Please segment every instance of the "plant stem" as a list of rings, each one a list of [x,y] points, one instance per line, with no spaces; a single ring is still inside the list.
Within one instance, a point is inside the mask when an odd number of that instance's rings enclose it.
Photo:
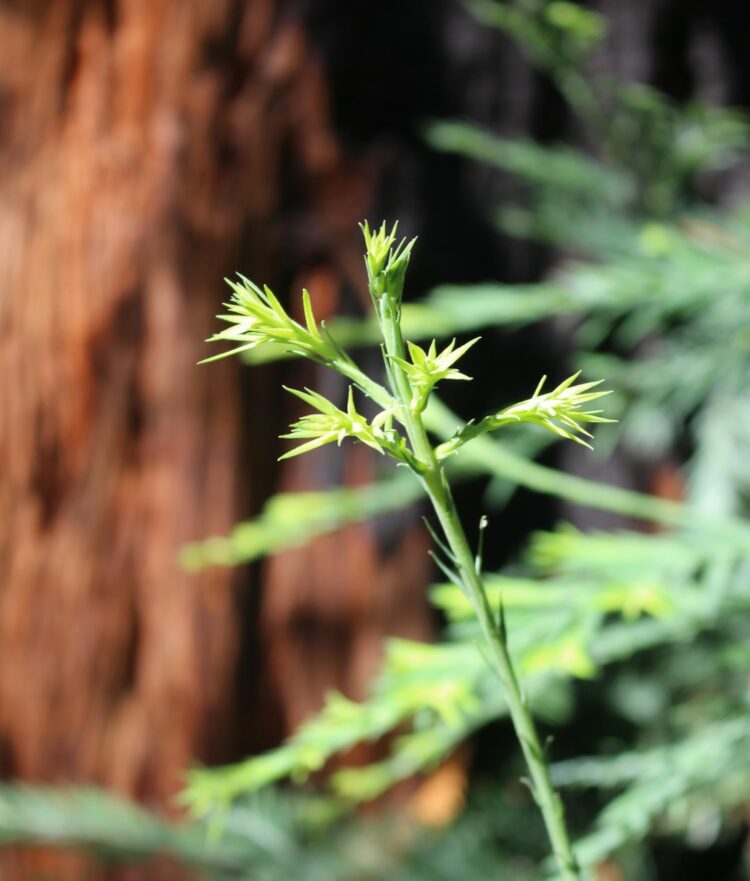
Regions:
[[[440,473],[443,492],[438,494],[428,490],[430,498],[450,547],[455,557],[459,576],[473,604],[490,655],[489,659],[504,687],[512,722],[530,773],[532,792],[542,814],[550,841],[562,876],[567,881],[580,881],[581,876],[566,827],[562,802],[553,787],[535,723],[518,680],[509,651],[503,627],[495,618],[489,604],[481,577],[476,571],[472,554],[443,473]]]
[[[384,409],[389,409],[397,403],[383,386],[371,379],[350,360],[338,359],[327,364],[332,368],[353,382],[369,397]]]
[[[564,881],[581,881],[582,875],[574,854],[565,822],[563,804],[552,784],[537,730],[518,679],[509,651],[502,619],[496,620],[489,604],[483,582],[457,511],[444,470],[430,442],[420,414],[410,409],[411,392],[409,378],[391,357],[388,364],[394,393],[400,401],[404,416],[403,422],[414,453],[422,469],[419,476],[435,511],[453,556],[459,578],[474,607],[489,654],[489,659],[504,687],[511,719],[530,773],[532,792],[542,814],[557,864]],[[378,304],[378,315],[388,356],[404,357],[404,345],[399,322],[399,311],[386,295]]]

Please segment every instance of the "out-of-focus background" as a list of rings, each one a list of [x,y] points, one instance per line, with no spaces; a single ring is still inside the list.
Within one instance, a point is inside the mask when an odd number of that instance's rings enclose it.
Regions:
[[[3,0],[0,17],[0,879],[229,876],[296,878],[533,878],[546,849],[532,818],[501,707],[480,719],[481,676],[420,711],[430,679],[386,722],[343,737],[346,754],[326,764],[328,772],[383,762],[407,722],[435,712],[455,735],[391,774],[396,788],[352,778],[348,798],[378,795],[377,808],[346,810],[324,798],[315,822],[299,818],[287,788],[269,790],[260,806],[237,784],[216,800],[250,805],[208,858],[204,830],[187,829],[180,797],[190,767],[231,765],[276,747],[322,707],[328,691],[363,701],[384,660],[384,643],[414,652],[416,640],[461,648],[461,609],[427,591],[436,580],[418,499],[363,447],[345,446],[279,464],[279,435],[298,412],[280,385],[312,385],[334,396],[344,387],[317,368],[259,354],[252,368],[233,358],[198,367],[234,272],[270,285],[296,315],[300,288],[310,289],[315,311],[355,345],[364,366],[377,371],[377,351],[366,347],[368,302],[358,221],[399,220],[404,235],[419,235],[408,277],[409,327],[421,338],[483,335],[466,368],[476,381],[446,392],[446,402],[466,419],[530,394],[542,373],[559,380],[580,367],[615,389],[611,414],[621,419],[590,454],[519,435],[461,476],[458,498],[468,523],[490,513],[484,564],[524,589],[558,579],[590,588],[565,633],[528,629],[529,671],[559,682],[541,711],[571,795],[572,823],[588,840],[598,881],[747,878],[750,729],[747,702],[747,498],[750,481],[748,174],[745,110],[750,102],[749,35],[733,2],[422,0],[362,4],[314,0]],[[297,756],[287,768],[314,770],[312,792],[327,791],[326,776]],[[148,814],[107,798],[100,788],[141,804]]]

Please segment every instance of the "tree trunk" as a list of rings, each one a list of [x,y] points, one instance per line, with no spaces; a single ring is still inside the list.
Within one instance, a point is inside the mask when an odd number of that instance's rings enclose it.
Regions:
[[[186,577],[175,564],[181,542],[230,527],[237,513],[234,473],[238,444],[236,366],[226,363],[210,373],[194,368],[220,294],[218,283],[250,213],[263,214],[270,201],[267,151],[246,132],[231,131],[232,115],[240,101],[258,110],[265,96],[229,97],[230,80],[243,65],[249,66],[269,25],[270,3],[254,3],[234,46],[231,3],[147,2],[36,2],[5,6],[0,15],[3,121],[0,161],[1,324],[0,359],[5,386],[0,452],[4,466],[0,512],[4,527],[0,543],[0,737],[4,774],[26,779],[99,781],[151,801],[173,793],[186,763],[221,743],[237,640],[229,573]],[[226,60],[210,50],[228,39]]]
[[[279,426],[277,393],[256,380],[250,390],[252,447],[250,465],[238,470],[243,453],[239,370],[235,360],[196,368],[224,293],[221,278],[239,266],[268,282],[309,281],[314,297],[335,309],[347,281],[362,272],[354,223],[366,215],[374,168],[346,160],[331,131],[324,77],[293,20],[279,15],[276,0],[129,0],[26,0],[0,8],[0,249],[0,363],[5,389],[0,427],[0,523],[0,776],[27,780],[99,782],[152,804],[167,804],[193,760],[223,760],[251,742],[272,742],[290,731],[335,686],[359,696],[378,663],[380,640],[386,632],[426,633],[421,591],[427,571],[423,545],[411,531],[382,564],[380,547],[366,527],[353,527],[334,540],[285,556],[267,569],[271,601],[261,613],[270,660],[264,688],[257,692],[258,673],[236,685],[240,660],[253,655],[230,573],[221,569],[188,576],[176,564],[184,542],[224,533],[271,489],[269,431]],[[281,477],[285,488],[330,482],[326,476],[291,470]],[[355,454],[346,477],[356,483],[368,478],[371,464]],[[410,566],[407,606],[399,589],[404,561],[417,549],[421,561]],[[282,201],[291,224],[278,222]],[[294,679],[314,659],[311,676]],[[338,637],[328,639],[334,618]]]
[[[240,621],[226,570],[186,577],[175,563],[182,543],[229,530],[241,513],[238,472],[240,446],[238,366],[230,360],[201,370],[195,366],[223,295],[221,278],[241,262],[260,272],[274,264],[280,231],[273,218],[284,195],[281,156],[291,150],[301,178],[315,188],[343,164],[327,129],[321,79],[295,25],[277,18],[272,0],[247,3],[157,0],[123,3],[61,1],[6,4],[0,12],[2,130],[0,134],[1,363],[5,385],[0,441],[4,475],[0,489],[0,766],[5,776],[31,780],[95,780],[151,802],[174,794],[182,772],[195,757],[225,760],[233,707]]]

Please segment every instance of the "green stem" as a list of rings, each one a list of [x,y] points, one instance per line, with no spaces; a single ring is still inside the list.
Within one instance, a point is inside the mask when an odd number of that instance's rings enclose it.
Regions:
[[[391,409],[398,403],[384,387],[370,378],[353,362],[353,361],[342,358],[330,361],[327,365],[353,382],[369,397],[384,409]]]
[[[434,508],[455,558],[461,581],[472,601],[490,656],[491,663],[504,686],[510,715],[530,773],[533,794],[542,814],[550,841],[562,876],[567,881],[580,881],[581,876],[566,827],[563,806],[559,796],[553,787],[535,723],[518,680],[503,628],[495,619],[491,610],[481,577],[476,571],[472,554],[448,486],[440,469],[444,489],[440,495],[427,489]]]
[[[542,814],[555,857],[564,881],[581,881],[582,876],[575,857],[565,822],[562,801],[553,787],[535,723],[526,701],[511,659],[503,624],[493,617],[481,576],[478,571],[443,468],[430,442],[420,414],[410,409],[411,389],[408,377],[390,357],[388,365],[395,395],[399,399],[404,416],[403,422],[414,453],[422,468],[419,476],[432,504],[453,555],[460,580],[474,607],[489,654],[489,659],[504,687],[510,715],[530,773],[533,794]],[[387,356],[404,357],[404,345],[400,327],[398,306],[386,295],[376,304]]]

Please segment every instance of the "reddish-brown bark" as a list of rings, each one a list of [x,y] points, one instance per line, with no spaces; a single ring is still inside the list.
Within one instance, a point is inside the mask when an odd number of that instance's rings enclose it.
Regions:
[[[209,374],[194,367],[219,294],[218,283],[249,213],[266,211],[268,199],[246,180],[253,171],[263,183],[268,176],[263,149],[230,127],[239,107],[259,113],[266,96],[224,98],[232,71],[207,61],[209,41],[227,38],[230,4],[151,2],[120,4],[57,2],[7,5],[0,14],[4,116],[0,155],[2,278],[0,361],[5,383],[0,452],[4,464],[0,508],[4,531],[0,540],[0,739],[5,773],[28,779],[92,779],[150,800],[173,793],[185,764],[221,740],[237,640],[228,572],[186,577],[176,566],[177,549],[184,540],[229,527],[236,514],[234,472],[238,434],[236,367],[226,363]],[[242,24],[246,65],[259,52],[271,5],[260,1]],[[223,163],[220,151],[228,146],[238,151],[235,163]]]
[[[263,725],[259,707],[236,714],[236,664],[241,636],[230,571],[214,570],[187,576],[175,563],[183,542],[227,531],[247,504],[247,489],[238,490],[241,435],[237,363],[226,361],[201,370],[195,367],[223,292],[220,278],[239,264],[273,280],[280,237],[280,205],[292,185],[299,215],[310,221],[311,257],[298,260],[300,277],[335,309],[344,281],[361,268],[352,223],[364,216],[374,174],[344,158],[330,128],[324,78],[296,23],[279,16],[274,0],[131,0],[27,0],[0,6],[0,368],[4,386],[0,427],[0,775],[29,780],[99,782],[154,804],[166,804],[193,759],[225,759],[228,737],[237,745],[236,723]],[[271,660],[269,679],[285,733],[319,703],[328,686],[359,696],[377,661],[384,631],[425,632],[425,614],[419,596],[426,572],[422,544],[409,530],[385,564],[365,526],[279,558],[268,570],[269,601],[261,615]],[[268,472],[268,444],[258,443],[248,474]],[[282,480],[287,489],[311,482],[311,476],[290,470]],[[371,476],[367,459],[355,460],[353,482]],[[257,388],[255,402],[275,403],[275,393]],[[251,432],[268,428],[255,410]]]

